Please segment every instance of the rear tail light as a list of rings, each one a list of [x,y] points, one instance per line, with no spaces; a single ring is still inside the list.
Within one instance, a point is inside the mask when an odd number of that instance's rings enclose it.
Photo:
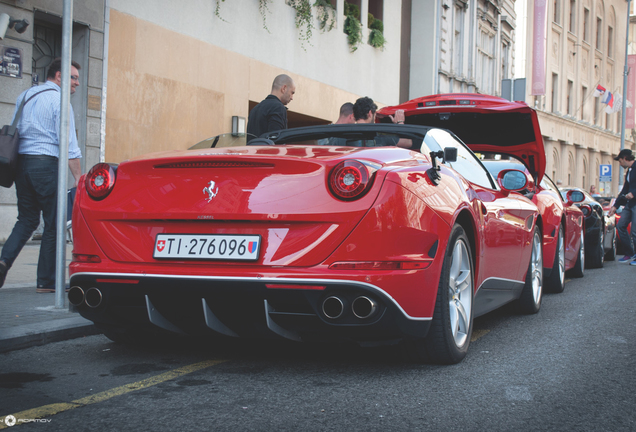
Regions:
[[[333,194],[338,198],[342,200],[348,201],[357,199],[363,196],[371,186],[372,182],[372,176],[376,169],[371,169],[359,161],[355,160],[348,160],[340,163],[332,170],[329,176],[329,186]]]
[[[72,257],[72,261],[74,262],[87,263],[98,263],[102,262],[100,257],[96,255],[80,254],[73,254]]]
[[[111,192],[114,186],[116,176],[114,167],[106,163],[100,163],[92,167],[85,178],[85,185],[89,196],[95,200],[102,200]]]
[[[580,205],[580,209],[584,215],[586,217],[590,216],[592,212],[592,209],[590,205]]]
[[[328,269],[337,270],[415,270],[428,268],[432,262],[432,260],[426,260],[424,261],[380,261],[358,262],[337,262],[330,265]]]

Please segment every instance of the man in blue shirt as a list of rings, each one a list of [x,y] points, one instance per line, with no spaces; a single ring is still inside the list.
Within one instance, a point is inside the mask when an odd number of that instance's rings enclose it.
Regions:
[[[18,124],[18,130],[20,134],[18,169],[15,181],[18,207],[18,219],[0,254],[0,288],[4,283],[6,275],[25,244],[39,225],[41,213],[44,220],[44,225],[37,270],[37,292],[55,292],[56,215],[57,204],[58,171],[61,92],[61,61],[58,57],[49,65],[46,84],[33,87],[21,93],[17,100],[14,116],[23,100],[30,100],[24,106],[22,116]],[[71,105],[70,110],[69,167],[77,186],[81,173],[80,159],[81,155],[75,132],[73,109]],[[72,62],[71,71],[71,95],[79,84],[79,64]]]

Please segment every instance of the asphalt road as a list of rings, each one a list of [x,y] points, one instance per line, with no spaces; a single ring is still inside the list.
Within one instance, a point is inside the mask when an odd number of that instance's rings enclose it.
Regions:
[[[636,267],[608,262],[605,269],[587,270],[585,278],[568,281],[564,293],[546,295],[540,313],[530,316],[519,315],[510,306],[476,320],[474,337],[467,358],[456,366],[419,365],[403,361],[397,347],[365,349],[341,346],[322,346],[288,343],[233,342],[207,346],[189,343],[171,344],[153,348],[129,347],[112,343],[101,335],[0,354],[0,420],[13,413],[22,430],[70,431],[147,430],[270,431],[636,431]]]

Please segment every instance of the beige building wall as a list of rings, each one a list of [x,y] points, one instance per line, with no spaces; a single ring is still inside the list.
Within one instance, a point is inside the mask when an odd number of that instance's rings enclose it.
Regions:
[[[236,115],[247,118],[249,111],[249,101],[259,102],[270,93],[273,77],[281,73],[288,73],[294,78],[297,88],[295,99],[288,106],[292,111],[334,122],[342,103],[355,100],[359,96],[227,50],[111,9],[108,69],[108,102],[106,114],[106,134],[105,161],[118,162],[150,152],[186,148],[206,138],[231,131],[231,116]]]
[[[564,186],[577,186],[588,190],[592,184],[604,195],[614,195],[618,192],[619,180],[619,164],[612,159],[620,150],[621,112],[606,114],[599,98],[593,96],[595,88],[600,85],[612,92],[624,95],[623,85],[624,55],[625,51],[627,3],[622,0],[554,0],[547,3],[546,80],[546,94],[542,96],[531,96],[532,64],[532,49],[531,42],[526,48],[527,101],[537,109],[546,149],[547,163],[547,172],[555,182],[560,180]],[[599,164],[613,164],[612,184],[599,184]],[[528,41],[532,40],[533,1],[528,1],[526,7],[529,34]],[[634,148],[631,131],[626,131],[626,148]]]

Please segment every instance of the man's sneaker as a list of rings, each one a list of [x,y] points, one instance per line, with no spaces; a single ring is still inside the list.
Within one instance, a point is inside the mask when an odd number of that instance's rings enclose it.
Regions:
[[[36,293],[54,293],[56,292],[55,285],[51,285],[47,286],[38,285],[36,289]],[[65,287],[65,291],[68,292],[69,290],[69,284],[67,283]]]
[[[4,261],[0,261],[0,287],[2,287],[4,283],[8,270],[8,266],[7,265]]]
[[[634,260],[629,264],[632,266],[636,266],[636,260]]]
[[[624,256],[617,261],[620,263],[629,263],[636,259],[636,256],[624,255],[626,256]]]

